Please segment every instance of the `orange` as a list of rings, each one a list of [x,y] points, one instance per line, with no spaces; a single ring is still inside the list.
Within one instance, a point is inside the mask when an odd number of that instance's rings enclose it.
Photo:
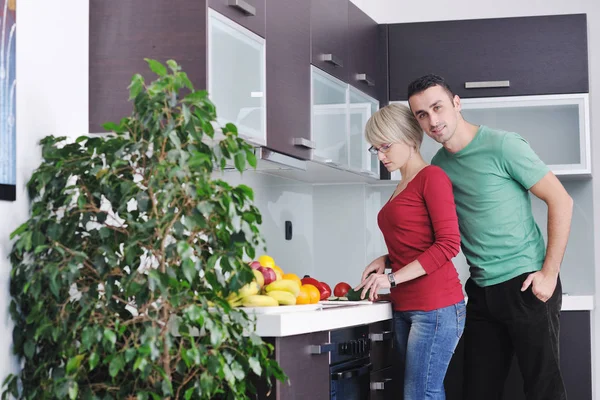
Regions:
[[[297,282],[299,286],[302,286],[302,284],[301,280],[296,274],[292,273],[287,273],[282,275],[282,279],[287,280],[292,280]]]
[[[274,259],[271,257],[267,255],[261,255],[258,260],[260,264],[264,267],[269,268],[273,268],[275,265]]]
[[[320,298],[320,293],[318,289],[313,285],[309,284],[304,284],[306,285],[302,285],[301,290],[305,290],[309,293],[310,297],[310,304],[316,304],[319,302]]]
[[[297,297],[296,298],[296,305],[310,304],[311,300],[311,296],[309,291],[308,288],[304,288],[304,286],[300,286],[300,291]]]

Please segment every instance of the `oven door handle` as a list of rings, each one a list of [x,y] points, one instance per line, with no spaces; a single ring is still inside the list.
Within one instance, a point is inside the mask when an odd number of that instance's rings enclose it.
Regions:
[[[372,365],[373,364],[369,363],[365,365],[354,369],[335,373],[331,373],[331,379],[336,380],[344,380],[362,376],[367,374],[372,370]]]

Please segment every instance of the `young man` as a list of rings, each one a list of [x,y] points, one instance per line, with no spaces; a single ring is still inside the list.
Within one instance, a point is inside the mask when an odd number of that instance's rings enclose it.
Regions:
[[[561,400],[566,398],[559,363],[559,320],[562,298],[559,271],[569,236],[573,201],[557,178],[519,135],[469,123],[462,118],[460,98],[452,93],[444,79],[435,75],[426,75],[411,83],[408,90],[410,108],[425,133],[443,146],[433,158],[432,164],[443,168],[453,183],[463,250],[469,264],[471,276],[465,287],[468,297],[465,336],[465,365],[464,398],[468,400],[491,400],[500,399],[512,356],[516,355],[522,375],[527,399]],[[532,215],[529,191],[546,203],[548,208],[548,243],[546,249],[541,232]]]

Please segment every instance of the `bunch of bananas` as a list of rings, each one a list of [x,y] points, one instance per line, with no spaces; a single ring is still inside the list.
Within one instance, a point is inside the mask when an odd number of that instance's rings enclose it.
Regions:
[[[253,270],[255,277],[253,281],[243,287],[236,293],[229,296],[228,301],[232,307],[244,306],[245,307],[258,307],[288,305],[296,305],[296,298],[300,292],[300,284],[294,280],[280,279],[265,285],[263,277],[259,271]]]

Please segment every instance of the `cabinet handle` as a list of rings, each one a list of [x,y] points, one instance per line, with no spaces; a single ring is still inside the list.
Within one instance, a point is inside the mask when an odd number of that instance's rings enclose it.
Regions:
[[[322,60],[329,63],[333,64],[336,67],[343,67],[343,61],[338,57],[333,54],[323,54],[322,56]]]
[[[361,74],[357,74],[356,79],[361,82],[363,82],[367,84],[367,86],[371,87],[375,86],[375,82],[373,78],[364,73],[359,73]]]
[[[256,10],[254,6],[243,0],[229,0],[227,4],[231,7],[236,8],[243,12],[244,14],[254,16],[256,15]]]
[[[380,382],[371,382],[370,385],[371,390],[377,391],[380,390],[385,390],[385,384],[393,380],[391,378],[387,378]]]
[[[510,87],[510,82],[509,80],[506,80],[502,81],[483,81],[469,82],[465,82],[465,89],[491,88],[506,88]]]
[[[344,380],[362,376],[370,372],[372,368],[372,364],[370,363],[355,369],[331,374],[331,378],[334,380]]]
[[[312,354],[322,354],[334,351],[336,348],[336,343],[325,343],[327,344],[317,345],[310,345],[309,348],[309,353]]]
[[[316,147],[316,143],[305,138],[293,138],[292,141],[293,145],[296,146],[305,147],[311,149],[315,149]]]
[[[337,167],[341,166],[341,164],[330,159],[326,159],[325,161],[324,159],[324,163],[329,165]]]
[[[391,331],[386,331],[379,333],[369,334],[369,338],[374,342],[379,342],[392,339],[393,337],[393,332]]]

